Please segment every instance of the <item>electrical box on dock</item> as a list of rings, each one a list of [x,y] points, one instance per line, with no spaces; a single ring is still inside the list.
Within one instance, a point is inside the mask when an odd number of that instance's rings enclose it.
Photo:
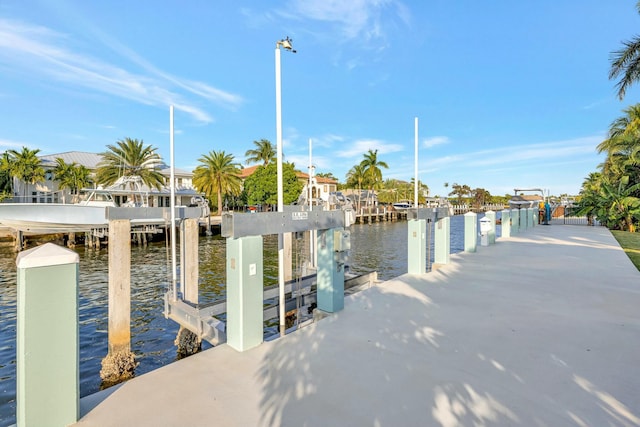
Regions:
[[[343,252],[351,250],[350,243],[350,232],[347,230],[334,230],[334,251],[339,252]]]

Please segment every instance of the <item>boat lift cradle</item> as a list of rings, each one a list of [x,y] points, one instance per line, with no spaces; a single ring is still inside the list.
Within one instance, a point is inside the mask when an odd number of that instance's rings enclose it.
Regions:
[[[303,211],[298,207],[293,208],[287,207],[285,212],[267,212],[251,214],[224,213],[222,217],[221,235],[227,238],[227,286],[246,286],[243,281],[257,280],[262,290],[260,298],[260,313],[251,315],[260,317],[260,343],[262,339],[263,321],[268,319],[277,317],[278,305],[264,308],[262,302],[269,299],[276,299],[278,295],[278,286],[262,288],[262,268],[253,267],[253,277],[246,276],[240,279],[239,283],[231,283],[229,268],[237,261],[229,245],[231,241],[246,240],[249,245],[253,245],[253,252],[262,252],[262,236],[273,234],[299,232],[317,229],[323,237],[321,244],[331,243],[331,254],[323,261],[319,256],[318,269],[325,271],[342,271],[342,276],[338,275],[339,284],[333,283],[337,279],[333,273],[328,274],[330,282],[328,288],[343,299],[345,288],[367,284],[376,280],[376,274],[344,280],[344,267],[348,245],[341,241],[345,234],[343,227],[349,224],[349,213],[341,210],[325,211],[321,210]],[[165,317],[172,319],[195,334],[201,339],[216,345],[227,342],[228,338],[227,323],[213,317],[229,311],[228,301],[224,300],[206,304],[194,304],[179,298],[174,298],[169,291],[165,296]],[[316,301],[318,297],[311,292],[312,285],[317,285],[318,275],[309,275],[302,278],[298,284],[295,279],[285,284],[285,294],[294,294],[294,284],[308,291],[300,297],[305,298],[304,305]],[[251,243],[251,239],[259,236],[260,240],[259,244]],[[327,274],[321,274],[321,281],[326,279]],[[239,262],[245,262],[242,255],[236,258],[244,260]],[[289,305],[296,302],[289,300]]]

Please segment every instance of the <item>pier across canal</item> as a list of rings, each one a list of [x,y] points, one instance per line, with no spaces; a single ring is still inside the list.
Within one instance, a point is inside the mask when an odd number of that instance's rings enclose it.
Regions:
[[[640,275],[607,229],[597,226],[539,226],[472,253],[453,255],[450,263],[429,274],[404,275],[346,298],[344,310],[296,332],[241,353],[223,344],[81,400],[83,416],[77,426],[209,426],[288,425],[292,426],[501,425],[640,425],[640,309]]]

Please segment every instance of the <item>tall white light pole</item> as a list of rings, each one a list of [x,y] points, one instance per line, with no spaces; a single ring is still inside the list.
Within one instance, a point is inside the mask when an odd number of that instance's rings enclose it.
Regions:
[[[170,235],[171,239],[171,249],[172,271],[172,285],[173,301],[177,300],[177,279],[176,266],[177,262],[176,257],[176,240],[175,236],[176,230],[175,205],[175,188],[174,155],[174,107],[172,104],[170,107],[170,198],[170,205],[171,231]]]
[[[415,143],[414,154],[415,159],[414,164],[414,174],[415,178],[414,193],[414,207],[418,208],[418,149],[418,117],[415,117],[414,124]]]
[[[292,47],[292,41],[288,36],[284,39],[276,42],[275,53],[275,77],[276,99],[276,133],[277,155],[277,211],[282,213],[284,209],[283,196],[283,171],[282,160],[283,156],[282,137],[281,87],[280,47],[295,53],[297,52]],[[285,295],[284,272],[284,248],[283,233],[278,233],[278,270],[279,292],[279,323],[280,335],[284,337],[286,328],[285,321]]]

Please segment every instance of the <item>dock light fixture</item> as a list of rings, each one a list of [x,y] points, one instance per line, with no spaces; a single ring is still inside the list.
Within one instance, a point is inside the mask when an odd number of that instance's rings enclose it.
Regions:
[[[289,52],[296,53],[292,46],[293,40],[287,37],[276,42],[275,53],[275,78],[276,100],[276,134],[277,156],[277,212],[284,212],[283,193],[283,170],[282,161],[283,157],[282,136],[281,86],[281,78],[280,55],[281,47]],[[280,335],[284,337],[286,328],[285,323],[285,295],[284,272],[284,238],[282,233],[278,233],[278,272],[279,294],[279,325]]]

